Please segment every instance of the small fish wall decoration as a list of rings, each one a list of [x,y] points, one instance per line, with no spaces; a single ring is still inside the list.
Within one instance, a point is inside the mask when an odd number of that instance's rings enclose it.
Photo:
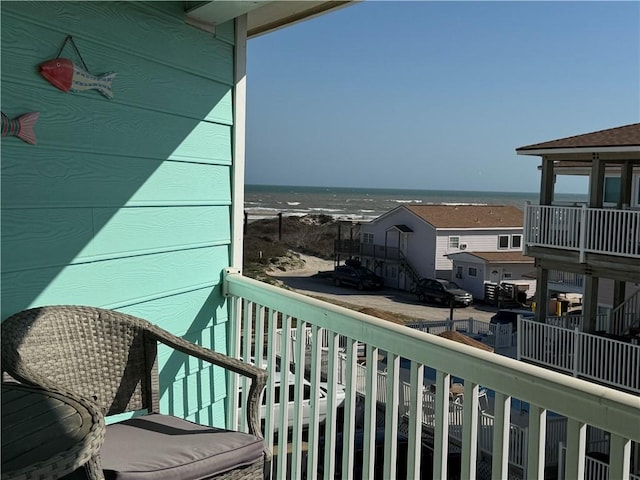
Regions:
[[[74,64],[71,60],[63,58],[56,58],[43,63],[39,66],[41,75],[50,82],[50,83],[64,92],[75,91],[97,90],[109,99],[113,98],[113,93],[111,88],[111,84],[117,73],[108,73],[101,76],[95,76]]]
[[[90,73],[75,44],[71,36],[67,36],[56,58],[47,61],[39,65],[39,70],[42,76],[50,82],[54,86],[65,92],[74,91],[98,90],[102,94],[109,99],[113,98],[113,94],[111,85],[117,74],[113,72],[97,76]],[[82,63],[83,68],[73,63],[70,59],[59,57],[68,41],[70,41]]]
[[[35,133],[33,128],[39,116],[39,112],[32,112],[24,114],[14,119],[11,119],[1,111],[1,137],[11,136],[15,136],[28,143],[33,145],[37,144]]]

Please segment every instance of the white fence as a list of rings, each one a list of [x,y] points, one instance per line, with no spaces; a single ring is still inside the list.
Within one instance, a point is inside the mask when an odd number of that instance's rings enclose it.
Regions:
[[[585,456],[584,476],[584,480],[618,480],[616,479],[609,479],[609,464],[591,456]],[[560,457],[558,463],[558,480],[572,480],[565,477],[565,464],[564,459],[566,452],[566,446],[565,442],[562,442],[559,447]],[[632,473],[629,476],[629,480],[640,480],[640,475]]]
[[[577,377],[582,377],[636,393],[640,393],[640,346],[582,332],[577,327],[573,330],[565,328],[522,319],[519,324],[517,359],[529,361],[563,371]]]
[[[567,329],[577,329],[581,331],[584,329],[584,315],[564,315],[562,316],[548,316],[544,319],[546,324],[564,328]],[[608,314],[600,314],[596,316],[596,330],[608,332],[609,318]]]
[[[640,258],[640,210],[622,210],[580,207],[570,207],[535,205],[527,205],[525,209],[525,245],[547,246],[560,249],[579,250],[582,259],[587,252]]]
[[[639,323],[640,315],[640,290],[639,290],[620,305],[610,312],[610,319],[609,324],[611,329],[611,333],[622,334],[633,327],[640,327]]]
[[[497,325],[473,319],[472,317],[467,319],[436,321],[429,321],[413,322],[405,324],[405,326],[421,331],[437,335],[446,331],[456,331],[468,335],[472,337],[476,336],[481,338],[483,342],[497,349],[502,348],[508,348],[516,345],[516,339],[511,324]]]

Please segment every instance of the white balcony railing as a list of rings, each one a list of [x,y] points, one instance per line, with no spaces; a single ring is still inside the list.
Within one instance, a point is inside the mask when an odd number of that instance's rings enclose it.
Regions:
[[[580,478],[585,466],[586,425],[608,431],[611,444],[609,462],[610,478],[629,478],[631,471],[630,453],[632,442],[640,442],[640,407],[636,396],[597,385],[389,322],[243,277],[236,273],[226,273],[224,280],[224,290],[231,306],[229,326],[233,341],[229,353],[239,357],[267,358],[268,370],[275,373],[277,347],[281,352],[281,365],[294,364],[296,377],[292,404],[290,408],[288,393],[281,389],[278,432],[287,432],[288,408],[293,410],[294,424],[288,435],[280,434],[275,446],[273,418],[266,414],[265,435],[268,446],[291,454],[277,456],[272,468],[272,478],[301,478],[305,471],[307,478],[333,478],[336,471],[353,472],[356,449],[361,451],[362,478],[372,478],[375,469],[380,468],[383,478],[395,478],[397,466],[406,466],[408,478],[416,478],[421,470],[421,463],[427,463],[433,478],[447,478],[449,451],[457,448],[461,454],[460,478],[474,478],[480,460],[478,445],[483,445],[478,397],[480,385],[495,392],[492,408],[493,424],[490,452],[493,478],[508,477],[510,451],[513,447],[510,406],[512,397],[528,404],[525,478],[542,478],[544,474],[547,410],[567,417],[565,470],[566,478]],[[432,426],[418,420],[404,423],[409,443],[406,449],[398,450],[401,396],[400,357],[411,360],[408,393],[408,419],[423,419],[423,369],[428,366],[436,370]],[[449,427],[459,421],[451,416],[449,398],[452,376],[464,380],[464,401],[461,407],[461,439],[454,448]],[[340,354],[344,354],[345,394],[343,416],[339,417],[336,398]],[[323,370],[329,387],[326,402],[326,422],[320,426],[320,385]],[[378,355],[384,351],[386,355],[386,381],[383,386],[378,379]],[[303,400],[302,379],[306,370],[309,374],[312,394],[308,401]],[[358,344],[367,345],[363,374],[358,375]],[[364,390],[363,412],[356,425],[357,390]],[[271,383],[266,389],[267,411],[274,411],[274,387]],[[228,408],[228,425],[242,425],[235,408]],[[433,455],[423,457],[421,446],[429,437]],[[310,405],[311,415],[307,426],[302,423],[305,401]],[[379,389],[384,389],[385,407],[381,414],[377,400]],[[307,342],[290,342],[291,332],[296,331],[296,338],[306,338],[307,328],[311,331]],[[381,429],[384,433],[384,443],[377,449],[376,434]],[[229,391],[236,391],[238,380],[229,378]],[[322,350],[324,331],[328,337],[328,349]],[[362,432],[362,442],[356,447],[356,431]],[[344,349],[339,346],[340,336],[344,337]],[[229,395],[229,402],[235,402],[234,395]],[[286,333],[278,337],[278,329]]]
[[[543,324],[535,321],[521,319],[518,328],[518,339],[517,358],[565,372],[574,376],[584,378],[636,393],[640,395],[640,346],[580,331],[580,324]],[[563,320],[571,320],[571,317],[556,317]]]
[[[584,284],[584,275],[571,272],[567,272],[555,270],[549,270],[549,277],[548,281],[554,283],[570,287],[582,288]]]
[[[586,253],[595,253],[618,256],[640,258],[640,210],[622,210],[598,208],[526,205],[525,212],[525,246],[538,246],[578,251],[583,262]]]

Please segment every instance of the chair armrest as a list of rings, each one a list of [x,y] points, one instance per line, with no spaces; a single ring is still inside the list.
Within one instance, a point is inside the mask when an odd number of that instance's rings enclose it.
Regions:
[[[262,437],[259,414],[259,404],[260,396],[266,385],[268,374],[266,370],[245,362],[197,345],[153,325],[147,328],[147,333],[157,341],[178,351],[221,367],[225,369],[249,378],[251,382],[247,398],[247,420],[250,434]]]

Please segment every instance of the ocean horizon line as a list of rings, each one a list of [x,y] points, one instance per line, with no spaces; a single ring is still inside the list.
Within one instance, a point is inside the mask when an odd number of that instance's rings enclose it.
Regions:
[[[245,188],[267,188],[290,189],[297,189],[323,191],[330,190],[357,191],[397,192],[399,191],[408,192],[468,193],[491,194],[524,195],[526,196],[537,195],[540,193],[536,191],[531,192],[498,190],[465,190],[453,189],[431,188],[383,187],[365,187],[353,186],[349,187],[339,186],[324,186],[302,185],[259,184],[257,183],[244,183]],[[560,193],[571,195],[581,195],[581,192],[562,192]]]

